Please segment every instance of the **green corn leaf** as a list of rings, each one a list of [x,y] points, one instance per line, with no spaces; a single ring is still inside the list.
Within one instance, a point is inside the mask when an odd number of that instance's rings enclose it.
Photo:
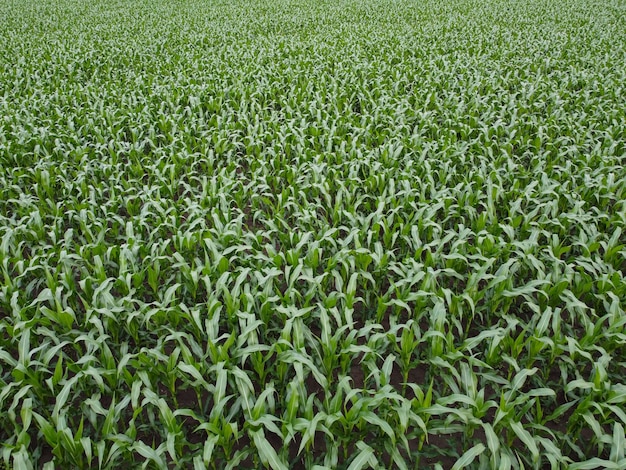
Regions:
[[[373,468],[372,459],[375,459],[374,455],[374,450],[361,441],[357,443],[358,448],[359,446],[360,451],[355,457],[352,461],[348,467],[348,470],[358,470],[366,468]]]
[[[375,414],[371,412],[363,412],[360,416],[366,421],[382,430],[394,443],[395,441],[395,434],[393,430],[389,424]]]
[[[464,453],[455,463],[452,468],[452,470],[459,470],[468,466],[474,461],[476,457],[477,457],[485,451],[485,446],[482,444],[478,444],[473,447]]]
[[[584,461],[570,464],[569,468],[573,470],[591,470],[600,468],[605,469],[620,469],[619,464],[611,461],[606,460],[596,457]]]
[[[617,463],[625,459],[626,439],[626,435],[624,431],[624,427],[620,423],[616,422],[613,428],[613,438],[611,446],[610,461]]]
[[[511,383],[511,390],[515,391],[520,389],[524,384],[527,378],[535,374],[539,370],[536,367],[531,369],[523,369],[518,372],[514,378]]]
[[[251,432],[253,441],[258,451],[262,461],[265,465],[274,470],[287,470],[287,466],[279,458],[276,452],[267,439],[266,439],[262,430],[260,430]]]
[[[166,464],[161,454],[154,449],[148,446],[142,441],[137,441],[132,445],[132,450],[137,452],[142,456],[160,466],[165,468]]]
[[[518,422],[512,421],[508,424],[510,427],[518,437],[526,446],[531,453],[535,462],[539,457],[539,450],[535,441],[531,434],[523,428],[523,426]]]

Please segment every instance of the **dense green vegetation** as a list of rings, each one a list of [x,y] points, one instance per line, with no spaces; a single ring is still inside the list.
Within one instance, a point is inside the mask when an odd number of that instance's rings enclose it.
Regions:
[[[625,468],[626,384],[626,105],[626,3],[618,0],[388,0],[154,1],[4,0],[0,7],[0,461],[8,468],[374,468]]]

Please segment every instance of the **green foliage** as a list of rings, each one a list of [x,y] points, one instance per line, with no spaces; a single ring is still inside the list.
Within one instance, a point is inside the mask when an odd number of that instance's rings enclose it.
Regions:
[[[342,468],[625,468],[626,368],[626,125],[626,26],[623,2],[580,0],[467,1],[352,0],[152,1],[9,0],[0,3],[0,468]]]

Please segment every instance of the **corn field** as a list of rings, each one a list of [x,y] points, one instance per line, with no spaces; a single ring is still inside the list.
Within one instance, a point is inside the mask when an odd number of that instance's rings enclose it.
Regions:
[[[0,4],[0,467],[7,469],[455,469],[626,469],[626,3],[621,0],[3,0]]]

